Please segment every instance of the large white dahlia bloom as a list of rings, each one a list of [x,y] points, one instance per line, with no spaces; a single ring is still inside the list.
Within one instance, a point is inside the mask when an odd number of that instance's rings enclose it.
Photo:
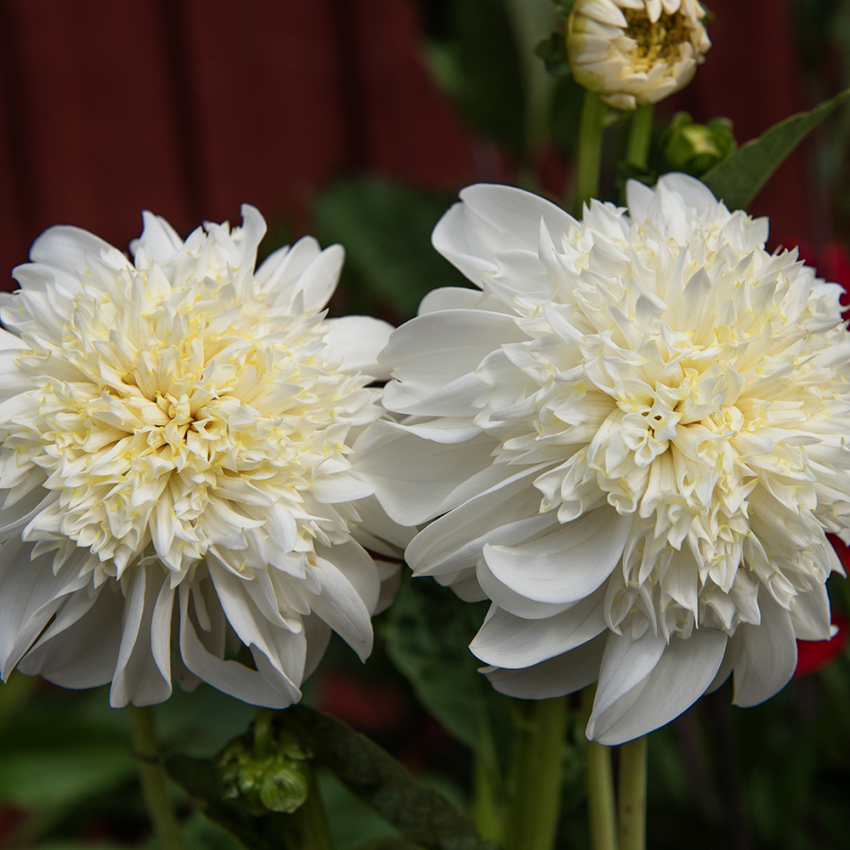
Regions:
[[[134,261],[90,233],[71,227],[51,227],[32,246],[30,263],[14,269],[20,291],[2,295],[0,343],[0,490],[0,663],[4,679],[14,667],[71,688],[111,683],[112,705],[156,703],[171,693],[172,648],[177,679],[189,687],[201,680],[253,704],[283,708],[300,698],[299,685],[320,659],[333,628],[364,658],[372,647],[371,613],[376,610],[389,563],[377,564],[358,541],[387,554],[386,538],[405,543],[371,497],[373,486],[358,470],[352,439],[380,413],[376,390],[366,387],[377,373],[376,357],[391,328],[364,316],[324,321],[323,308],[336,285],[344,254],[338,245],[322,251],[311,237],[274,253],[255,271],[256,251],[266,226],[257,210],[245,205],[243,227],[208,224],[182,241],[164,220],[146,213],[143,236],[133,244]]]
[[[707,13],[697,0],[578,0],[571,14],[567,27],[567,47],[571,69],[576,80],[582,85],[598,94],[605,103],[623,109],[634,109],[638,106],[658,102],[688,84],[711,45],[703,21]]]
[[[407,547],[407,559],[417,576],[433,576],[466,599],[492,599],[489,615],[471,646],[497,689],[518,697],[547,698],[599,681],[587,736],[615,744],[645,733],[671,720],[734,671],[734,700],[748,706],[770,697],[789,681],[796,663],[796,639],[826,639],[831,633],[825,578],[840,565],[825,533],[850,530],[850,335],[841,318],[840,286],[820,280],[790,252],[766,253],[767,221],[727,210],[698,180],[669,174],[653,189],[629,183],[629,211],[594,201],[579,223],[553,204],[515,188],[481,185],[467,188],[434,230],[433,244],[479,288],[435,290],[421,304],[420,315],[393,333],[381,360],[394,370],[383,403],[405,417],[398,423],[378,422],[357,442],[363,467],[378,478],[378,498],[398,523],[428,524]]]

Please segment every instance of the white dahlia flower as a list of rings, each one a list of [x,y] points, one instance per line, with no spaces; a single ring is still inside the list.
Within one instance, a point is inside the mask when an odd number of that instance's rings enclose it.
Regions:
[[[394,332],[381,358],[396,378],[385,389],[384,406],[406,416],[400,423],[378,422],[357,441],[360,462],[378,483],[377,496],[393,519],[408,525],[435,520],[417,535],[405,553],[416,576],[433,576],[468,600],[490,597],[491,611],[471,646],[497,690],[520,697],[547,699],[599,682],[587,735],[606,744],[620,743],[665,724],[734,672],[734,701],[746,706],[763,701],[788,683],[796,663],[796,639],[827,639],[831,629],[825,578],[841,566],[825,534],[850,530],[850,334],[841,318],[840,286],[820,280],[792,252],[766,253],[767,221],[729,210],[694,178],[669,174],[653,189],[631,181],[628,210],[593,201],[580,223],[547,201],[512,187],[479,185],[468,188],[435,228],[433,244],[479,288],[438,289],[424,298],[419,316]]]
[[[567,24],[567,47],[571,69],[576,80],[584,87],[599,94],[600,98],[610,105],[625,109],[657,102],[688,84],[711,45],[703,21],[707,13],[697,0],[578,0]]]
[[[72,688],[111,683],[111,704],[153,704],[170,696],[173,648],[176,677],[189,688],[200,679],[249,703],[283,708],[300,698],[299,684],[318,662],[333,628],[364,658],[373,643],[370,616],[377,606],[389,563],[377,564],[355,538],[377,551],[388,551],[376,536],[405,542],[370,497],[374,486],[358,471],[352,438],[379,415],[377,390],[367,388],[390,326],[361,316],[324,321],[322,309],[335,288],[344,254],[339,245],[323,250],[310,237],[271,255],[255,272],[256,250],[266,225],[257,210],[245,205],[243,227],[208,224],[183,242],[164,220],[146,213],[143,236],[133,244],[134,262],[92,234],[73,227],[51,227],[32,245],[31,262],[13,271],[21,290],[2,296],[0,343],[0,489],[5,491],[0,517],[0,669],[5,679],[14,667]],[[251,654],[226,658],[226,648]]]

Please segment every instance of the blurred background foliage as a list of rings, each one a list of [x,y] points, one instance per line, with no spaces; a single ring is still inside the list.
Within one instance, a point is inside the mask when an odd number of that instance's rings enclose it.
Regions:
[[[850,845],[850,658],[839,635],[819,668],[799,677],[768,703],[745,711],[732,707],[729,683],[650,738],[648,845],[654,849],[730,847],[734,850],[839,850]],[[321,668],[306,687],[305,702],[338,717],[376,741],[444,799],[467,808],[505,805],[511,794],[505,768],[522,705],[494,695],[465,648],[483,618],[487,605],[470,606],[433,582],[405,579],[395,605],[376,619],[377,649],[365,666],[335,637]],[[515,182],[569,205],[580,95],[549,34],[559,21],[551,0],[417,0],[422,61],[473,137],[475,179]],[[155,847],[141,800],[126,713],[109,709],[105,688],[76,694],[15,674],[0,689],[0,846],[5,850]],[[314,192],[306,228],[324,243],[341,242],[348,252],[343,282],[331,306],[333,314],[370,313],[398,323],[413,316],[423,294],[436,287],[468,285],[430,246],[430,232],[460,187],[430,188],[365,169],[352,162]],[[845,248],[850,228],[850,110],[844,109],[823,125],[803,151],[815,201],[797,233],[774,233],[775,242],[802,246],[803,256],[827,275],[850,287],[850,265]],[[735,128],[720,116],[700,113],[683,99],[657,113],[650,167],[638,173],[621,167],[627,122],[615,117],[607,130],[603,182],[610,200],[618,201],[626,177],[651,181],[673,168],[702,174],[735,150]],[[788,0],[784,32],[801,84],[800,108],[809,108],[850,86],[850,0]],[[193,694],[176,693],[155,712],[166,751],[209,760],[253,721],[254,710],[203,685]],[[338,850],[411,848],[399,831],[324,767],[317,776]],[[581,708],[574,699],[565,758],[560,847],[587,848]],[[199,805],[174,784],[170,787],[191,849],[234,850],[240,842],[202,815]],[[305,229],[297,216],[285,215],[272,222],[265,251],[285,243]],[[832,577],[829,590],[837,615],[850,616],[850,596],[845,579]],[[752,30],[754,64],[775,59],[759,52],[759,33]],[[726,11],[726,33],[735,11]]]

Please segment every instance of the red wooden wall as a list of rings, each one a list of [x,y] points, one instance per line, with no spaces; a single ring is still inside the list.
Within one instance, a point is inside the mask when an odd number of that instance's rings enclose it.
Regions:
[[[25,260],[28,246],[41,230],[53,223],[77,223],[123,248],[140,230],[142,208],[164,215],[183,233],[205,220],[238,219],[240,202],[254,202],[268,218],[283,213],[302,230],[307,227],[311,198],[338,173],[354,171],[387,174],[427,185],[455,189],[476,178],[473,151],[477,142],[433,86],[420,55],[416,9],[412,0],[0,0],[0,266],[4,271]],[[674,105],[690,109],[699,120],[726,113],[734,119],[739,139],[747,139],[801,106],[785,15],[788,0],[713,0],[715,46],[693,84]],[[804,163],[798,158],[760,199],[759,209],[774,216],[774,231],[810,237]]]

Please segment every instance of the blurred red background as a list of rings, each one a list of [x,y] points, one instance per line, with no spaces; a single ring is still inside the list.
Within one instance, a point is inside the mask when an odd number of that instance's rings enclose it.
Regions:
[[[92,230],[122,248],[140,231],[142,208],[162,214],[184,234],[203,220],[238,220],[240,202],[252,202],[270,219],[285,219],[298,236],[308,228],[311,199],[338,174],[358,172],[401,178],[420,185],[453,190],[475,180],[492,178],[488,146],[470,132],[430,79],[419,45],[419,23],[414,0],[252,0],[248,3],[212,0],[0,0],[0,264],[5,270],[24,260],[31,241],[50,224],[71,223]],[[721,114],[732,117],[738,141],[745,141],[795,111],[810,106],[801,95],[788,17],[791,0],[711,0],[713,48],[692,85],[662,109],[688,109],[699,122]],[[803,155],[796,154],[761,194],[753,211],[771,216],[773,234],[822,240]]]

